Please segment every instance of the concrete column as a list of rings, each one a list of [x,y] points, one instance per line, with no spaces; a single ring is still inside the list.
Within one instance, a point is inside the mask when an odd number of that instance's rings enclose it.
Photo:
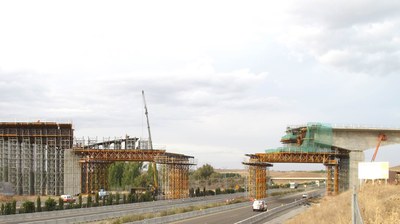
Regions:
[[[357,189],[359,189],[358,169],[358,163],[360,162],[364,162],[365,157],[363,151],[352,151],[350,152],[349,173],[349,186],[351,189],[354,185],[356,188]]]
[[[79,162],[79,157],[72,152],[72,149],[68,149],[64,150],[64,193],[67,194],[75,195],[76,194],[81,193],[81,168]]]

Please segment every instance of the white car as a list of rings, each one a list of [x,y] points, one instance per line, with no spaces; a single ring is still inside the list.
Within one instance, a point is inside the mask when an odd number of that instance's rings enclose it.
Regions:
[[[252,209],[253,207],[253,211],[267,211],[267,205],[265,201],[263,200],[256,200],[253,202]]]

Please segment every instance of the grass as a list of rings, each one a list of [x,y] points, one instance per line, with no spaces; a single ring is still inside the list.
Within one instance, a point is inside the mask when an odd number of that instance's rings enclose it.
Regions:
[[[380,185],[377,184],[373,185],[364,185],[361,189],[358,195],[358,200],[364,224],[389,224],[398,223],[400,219],[400,186],[392,185]],[[329,224],[333,223],[338,224],[347,224],[352,222],[351,211],[351,204],[352,192],[348,191],[336,196],[331,196],[325,197],[319,201],[313,201],[311,208],[287,221],[285,224],[296,224],[300,223],[315,224]]]

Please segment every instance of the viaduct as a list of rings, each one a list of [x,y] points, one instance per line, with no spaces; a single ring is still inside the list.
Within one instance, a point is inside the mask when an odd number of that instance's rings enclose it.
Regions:
[[[379,144],[382,146],[396,144],[400,144],[400,128],[381,128],[358,126],[333,126],[329,124],[313,123],[309,123],[305,125],[288,126],[286,130],[286,135],[282,137],[281,141],[285,146],[280,148],[267,150],[263,153],[247,154],[249,161],[244,163],[249,169],[249,191],[252,196],[258,198],[266,197],[266,180],[265,178],[266,168],[273,165],[270,163],[320,163],[325,165],[327,169],[327,193],[337,193],[349,189],[350,185],[358,187],[359,183],[358,178],[358,163],[365,161],[364,151],[368,149],[374,148]]]
[[[107,187],[108,168],[114,161],[145,161],[155,163],[160,167],[158,174],[159,184],[158,189],[165,199],[185,198],[189,196],[189,167],[194,165],[192,156],[167,152],[160,149],[149,149],[148,142],[134,137],[128,137],[116,139],[104,139],[100,142],[94,139],[74,139],[72,123],[39,122],[0,122],[0,183],[10,183],[13,187],[14,193],[18,195],[53,195],[87,193]]]

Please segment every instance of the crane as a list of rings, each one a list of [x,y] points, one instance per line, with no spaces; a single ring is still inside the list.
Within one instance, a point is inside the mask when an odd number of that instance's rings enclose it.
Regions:
[[[374,162],[379,148],[382,141],[386,141],[387,140],[387,136],[386,135],[381,133],[380,135],[379,133],[378,139],[378,143],[376,147],[375,151],[371,160],[371,162]]]
[[[149,140],[149,149],[152,150],[153,150],[153,146],[152,143],[150,127],[148,113],[145,97],[144,90],[142,90],[143,101],[144,105],[145,113],[147,121],[148,134]],[[156,163],[154,162],[152,163],[153,167],[153,171],[154,185],[154,191],[157,195],[158,187],[157,170]]]

